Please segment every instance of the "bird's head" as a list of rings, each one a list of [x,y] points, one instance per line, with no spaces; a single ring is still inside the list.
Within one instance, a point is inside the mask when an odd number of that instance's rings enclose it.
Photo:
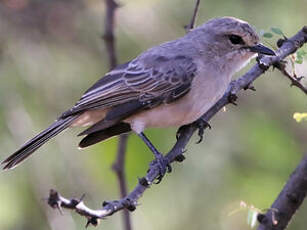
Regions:
[[[208,59],[212,60],[220,66],[222,67],[231,68],[234,72],[240,69],[256,54],[275,55],[274,51],[266,47],[259,42],[259,37],[253,27],[246,22],[233,17],[224,17],[220,18],[214,18],[192,31],[191,34],[195,33],[195,38],[201,34],[202,38],[198,40],[204,48],[204,55],[207,55]]]

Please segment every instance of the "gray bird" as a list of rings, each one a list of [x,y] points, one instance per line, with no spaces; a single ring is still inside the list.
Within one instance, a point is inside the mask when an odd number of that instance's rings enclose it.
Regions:
[[[106,139],[132,130],[142,139],[155,155],[155,162],[160,170],[160,180],[170,168],[162,154],[156,149],[143,132],[146,127],[158,127],[181,126],[194,122],[222,97],[228,86],[234,73],[244,67],[255,54],[275,55],[272,50],[260,44],[258,35],[248,23],[232,17],[214,18],[192,30],[182,37],[159,45],[147,50],[131,61],[121,65],[109,72],[86,91],[79,101],[70,109],[62,114],[53,124],[26,143],[18,150],[2,162],[4,169],[14,168],[50,139],[68,127],[83,126],[90,126],[78,135],[85,136],[78,145],[82,148],[95,144]]]

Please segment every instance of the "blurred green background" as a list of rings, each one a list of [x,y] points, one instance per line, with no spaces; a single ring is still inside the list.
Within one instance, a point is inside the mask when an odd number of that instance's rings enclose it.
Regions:
[[[220,112],[211,122],[213,129],[205,132],[205,141],[196,146],[197,136],[188,144],[185,163],[174,165],[172,174],[167,175],[161,184],[153,186],[140,200],[141,205],[132,214],[133,229],[159,230],[202,229],[222,230],[247,229],[247,210],[229,216],[230,212],[239,208],[240,200],[261,209],[269,208],[291,173],[307,150],[307,122],[297,123],[292,117],[294,112],[306,112],[306,96],[295,88],[290,88],[288,80],[277,71],[271,70],[255,82],[256,92],[248,91],[240,93],[238,107],[228,106],[225,112]],[[1,0],[0,7],[0,158],[5,158],[31,137],[46,127],[62,112],[74,104],[85,90],[108,70],[108,59],[102,38],[105,10],[103,0]],[[63,215],[47,206],[45,199],[50,188],[55,188],[67,197],[78,197],[86,193],[85,202],[93,208],[99,208],[103,200],[115,199],[119,197],[116,177],[110,168],[115,157],[117,137],[81,151],[76,148],[80,138],[75,136],[81,129],[71,129],[54,139],[37,151],[35,155],[19,167],[11,171],[0,173],[0,230],[71,230],[84,229],[85,219],[66,210]],[[183,26],[190,21],[195,1],[179,0],[120,0],[121,7],[116,14],[117,52],[121,63],[128,61],[145,49],[184,34]],[[202,0],[197,21],[198,25],[213,17],[228,15],[238,17],[251,23],[259,30],[279,27],[286,35],[291,36],[307,23],[307,0],[252,1],[248,0]],[[127,172],[129,191],[135,186],[138,178],[144,175],[152,156],[148,149],[134,134],[128,139]],[[161,152],[167,152],[175,142],[175,129],[151,129],[146,132]],[[306,230],[307,205],[304,204],[290,226],[290,230]],[[122,229],[121,214],[117,214],[101,222],[98,229]],[[295,66],[298,76],[307,75],[306,60],[303,64]],[[274,44],[274,37],[265,43]]]

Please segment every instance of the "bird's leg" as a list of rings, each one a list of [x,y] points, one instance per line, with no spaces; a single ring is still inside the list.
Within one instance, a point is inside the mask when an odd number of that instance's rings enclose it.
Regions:
[[[145,143],[149,148],[151,150],[155,157],[155,160],[151,162],[151,165],[156,166],[159,168],[159,175],[157,179],[157,183],[160,183],[163,177],[166,173],[167,172],[171,172],[172,169],[167,159],[159,152],[145,135],[142,131],[141,133],[138,134],[140,137]]]

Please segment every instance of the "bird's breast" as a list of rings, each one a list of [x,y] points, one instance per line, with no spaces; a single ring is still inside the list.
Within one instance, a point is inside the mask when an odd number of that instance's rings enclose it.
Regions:
[[[179,126],[187,124],[192,122],[196,120],[216,103],[226,90],[230,80],[230,77],[226,76],[211,76],[210,74],[204,75],[199,74],[193,79],[191,90],[184,96],[176,101],[169,104],[163,104],[159,106],[154,108],[137,114],[127,119],[126,122],[130,123],[133,130],[137,132],[141,132],[147,127],[162,127]]]

